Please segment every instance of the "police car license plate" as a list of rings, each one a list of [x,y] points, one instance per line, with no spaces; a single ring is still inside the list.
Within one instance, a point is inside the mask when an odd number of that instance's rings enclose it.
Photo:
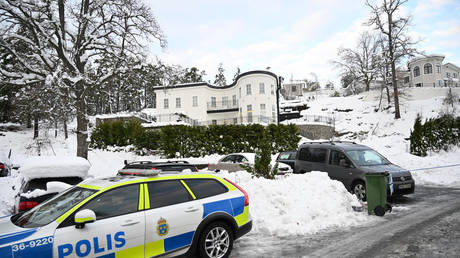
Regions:
[[[399,189],[406,189],[411,188],[411,184],[401,184],[403,185],[399,185]]]

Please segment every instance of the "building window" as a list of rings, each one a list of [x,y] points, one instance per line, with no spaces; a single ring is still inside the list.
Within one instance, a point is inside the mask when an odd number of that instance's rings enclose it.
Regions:
[[[232,98],[232,106],[235,107],[237,106],[237,100],[236,95],[233,95]]]
[[[211,107],[216,107],[216,97],[211,97]]]
[[[438,86],[441,87],[442,87],[442,81],[440,80],[438,80]]]
[[[242,91],[240,86],[239,88],[239,98],[243,97],[242,96]]]
[[[246,87],[246,95],[251,95],[251,84],[247,84]]]
[[[410,78],[408,77],[410,76],[408,76],[404,78],[404,83],[409,83]]]
[[[252,115],[252,105],[247,105],[247,121],[248,123],[252,123],[253,122]]]
[[[429,63],[428,63],[424,65],[424,74],[432,74],[432,65]]]
[[[193,96],[192,99],[192,103],[193,107],[197,107],[198,105],[198,96]]]
[[[447,79],[448,78],[450,78],[450,73],[448,71],[446,74]]]
[[[442,66],[438,65],[435,67],[437,68],[437,72],[438,74],[441,73],[441,67]]]
[[[217,120],[212,120],[212,125],[217,125]]]
[[[164,99],[164,109],[168,109],[169,107],[169,99]]]
[[[176,98],[176,108],[181,108],[181,99],[180,98]]]
[[[453,73],[453,78],[457,78],[457,73]]]
[[[420,69],[417,65],[414,69],[414,77],[416,77],[420,76]]]
[[[271,95],[274,95],[274,85],[271,85]]]
[[[228,109],[228,97],[222,97],[222,107],[227,107]]]
[[[276,109],[275,105],[272,105],[272,117],[273,121],[276,121]]]
[[[292,86],[291,91],[292,92],[296,92],[297,90],[296,86]]]
[[[267,122],[265,121],[266,113],[266,105],[264,104],[260,104],[260,114],[262,117],[262,121]]]
[[[238,123],[238,119],[237,118],[233,118],[233,124],[237,124]]]
[[[265,88],[264,83],[259,83],[259,94],[265,94]]]

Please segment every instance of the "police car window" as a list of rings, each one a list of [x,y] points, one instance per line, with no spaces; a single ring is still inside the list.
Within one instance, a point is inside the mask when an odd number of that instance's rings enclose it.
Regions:
[[[24,213],[18,217],[13,222],[16,226],[27,228],[38,227],[46,225],[60,217],[63,214],[79,203],[84,200],[91,195],[96,192],[95,190],[77,187],[74,187],[60,194],[59,194],[45,202],[35,208]]]
[[[198,199],[204,198],[224,193],[228,191],[228,189],[220,183],[218,181],[211,179],[186,179],[188,180],[184,180],[196,197]]]
[[[150,204],[150,208],[157,208],[175,204],[186,202],[192,199],[187,190],[180,181],[176,180],[169,180],[165,181],[152,182],[148,183],[148,188]]]
[[[89,209],[94,211],[96,215],[96,219],[98,220],[126,214],[136,212],[138,211],[139,183],[134,185],[130,185],[117,188],[101,194],[90,201],[86,204],[80,209]]]

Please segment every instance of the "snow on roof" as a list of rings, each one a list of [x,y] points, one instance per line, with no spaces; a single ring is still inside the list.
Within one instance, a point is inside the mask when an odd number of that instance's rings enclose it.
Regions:
[[[90,167],[90,163],[85,159],[80,157],[60,156],[40,156],[27,159],[20,167],[19,172],[22,176],[29,179],[36,178],[54,177],[73,176],[84,178],[88,175],[88,171]]]

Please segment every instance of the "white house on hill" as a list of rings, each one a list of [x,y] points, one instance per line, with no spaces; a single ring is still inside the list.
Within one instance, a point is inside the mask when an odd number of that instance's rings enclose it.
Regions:
[[[450,63],[443,64],[445,56],[441,55],[429,55],[427,56],[414,58],[408,62],[410,72],[404,78],[405,83],[409,83],[409,86],[422,87],[459,87],[460,85],[459,76],[460,78],[460,68],[454,64]]]
[[[190,123],[202,125],[218,124],[277,123],[277,103],[276,90],[279,83],[278,77],[274,73],[267,71],[250,71],[240,74],[232,84],[222,87],[211,85],[205,82],[182,84],[170,86],[161,86],[155,87],[156,99],[156,110],[157,122],[170,122],[173,120],[189,119]]]

